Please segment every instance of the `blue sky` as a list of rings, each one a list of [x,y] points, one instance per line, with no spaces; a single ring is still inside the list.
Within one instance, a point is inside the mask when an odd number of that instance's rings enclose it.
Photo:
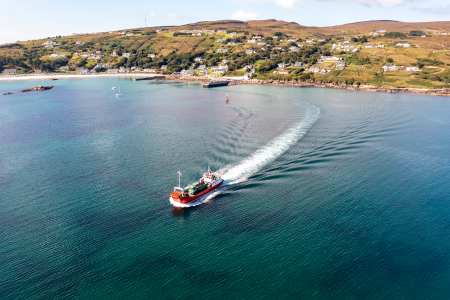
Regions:
[[[201,21],[210,21],[226,19],[237,19],[241,20],[258,19],[274,19],[297,22],[302,25],[313,26],[322,26],[339,25],[352,22],[372,20],[395,20],[409,22],[444,21],[450,20],[450,4],[448,0],[224,0],[208,1],[204,0],[190,1],[169,0],[161,1],[152,1],[135,0],[131,1],[103,0],[79,0],[75,1],[47,0],[0,0],[0,43],[13,42],[17,40],[26,40],[58,35],[68,35],[74,33],[105,31],[141,27],[145,26],[145,17],[148,26],[171,25],[179,25]]]

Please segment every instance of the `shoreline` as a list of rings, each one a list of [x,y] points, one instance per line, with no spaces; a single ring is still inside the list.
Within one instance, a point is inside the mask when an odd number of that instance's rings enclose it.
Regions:
[[[429,89],[407,88],[400,88],[380,87],[368,85],[349,85],[345,84],[323,83],[310,82],[292,81],[270,80],[263,80],[252,79],[248,80],[236,80],[230,82],[229,86],[238,85],[266,85],[275,86],[298,87],[309,87],[326,88],[341,89],[356,90],[376,92],[399,93],[410,93],[423,94],[437,96],[450,96],[450,87],[445,89]],[[209,82],[210,81],[222,81],[224,80],[217,79],[211,80],[210,78],[202,77],[167,77],[159,80],[170,80],[193,81]]]
[[[329,83],[303,82],[299,81],[265,80],[249,79],[251,80],[231,80],[229,85],[266,85],[275,86],[298,87],[306,87],[329,88],[367,91],[376,92],[399,93],[412,93],[439,96],[450,96],[450,88],[440,89],[397,88],[385,87],[380,87],[368,85],[353,85]],[[93,75],[59,74],[52,75],[46,74],[34,75],[14,75],[0,76],[0,81],[44,80],[59,79],[91,78],[100,77],[147,77],[162,76],[160,74],[127,73],[123,74],[97,74]],[[204,76],[186,77],[165,75],[167,76],[164,78],[152,79],[156,81],[165,80],[182,81],[205,82],[211,82],[224,81],[224,79]]]
[[[92,74],[88,75],[68,74],[59,74],[51,75],[47,74],[19,75],[0,75],[0,81],[11,81],[32,80],[58,79],[66,79],[83,78],[106,77],[130,77],[134,76],[143,77],[153,77],[159,74],[154,74],[132,73],[120,73],[118,74]]]

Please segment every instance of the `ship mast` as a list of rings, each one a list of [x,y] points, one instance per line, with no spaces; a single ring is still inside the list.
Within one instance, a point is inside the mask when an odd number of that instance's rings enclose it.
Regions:
[[[179,174],[179,188],[181,188],[181,172],[179,171],[176,173]]]

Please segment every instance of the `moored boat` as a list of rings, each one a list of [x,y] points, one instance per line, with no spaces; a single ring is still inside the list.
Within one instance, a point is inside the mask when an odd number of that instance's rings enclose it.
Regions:
[[[208,194],[222,185],[223,181],[222,177],[224,173],[218,172],[211,172],[208,168],[208,172],[204,173],[202,177],[199,181],[184,188],[181,187],[181,175],[180,171],[178,172],[179,176],[179,186],[174,188],[174,192],[171,193],[171,200],[178,203],[183,204],[187,204],[193,202],[203,196]]]

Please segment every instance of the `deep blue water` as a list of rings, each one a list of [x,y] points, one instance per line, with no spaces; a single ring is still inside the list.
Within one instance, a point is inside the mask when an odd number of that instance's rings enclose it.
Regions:
[[[204,89],[194,83],[135,82],[118,78],[92,78],[52,81],[0,82],[0,94],[11,91],[14,95],[0,96],[0,299],[449,299],[450,293],[450,202],[448,191],[450,179],[450,106],[448,98],[411,94],[389,94],[326,89],[239,86]],[[171,207],[169,196],[177,182],[177,171],[181,169],[183,186],[195,181],[208,166],[225,171],[227,186],[195,207],[184,209]],[[52,91],[16,93],[20,89],[49,84],[56,86]],[[112,86],[121,87],[123,98],[115,98]],[[225,94],[230,96],[230,104],[225,103]]]

